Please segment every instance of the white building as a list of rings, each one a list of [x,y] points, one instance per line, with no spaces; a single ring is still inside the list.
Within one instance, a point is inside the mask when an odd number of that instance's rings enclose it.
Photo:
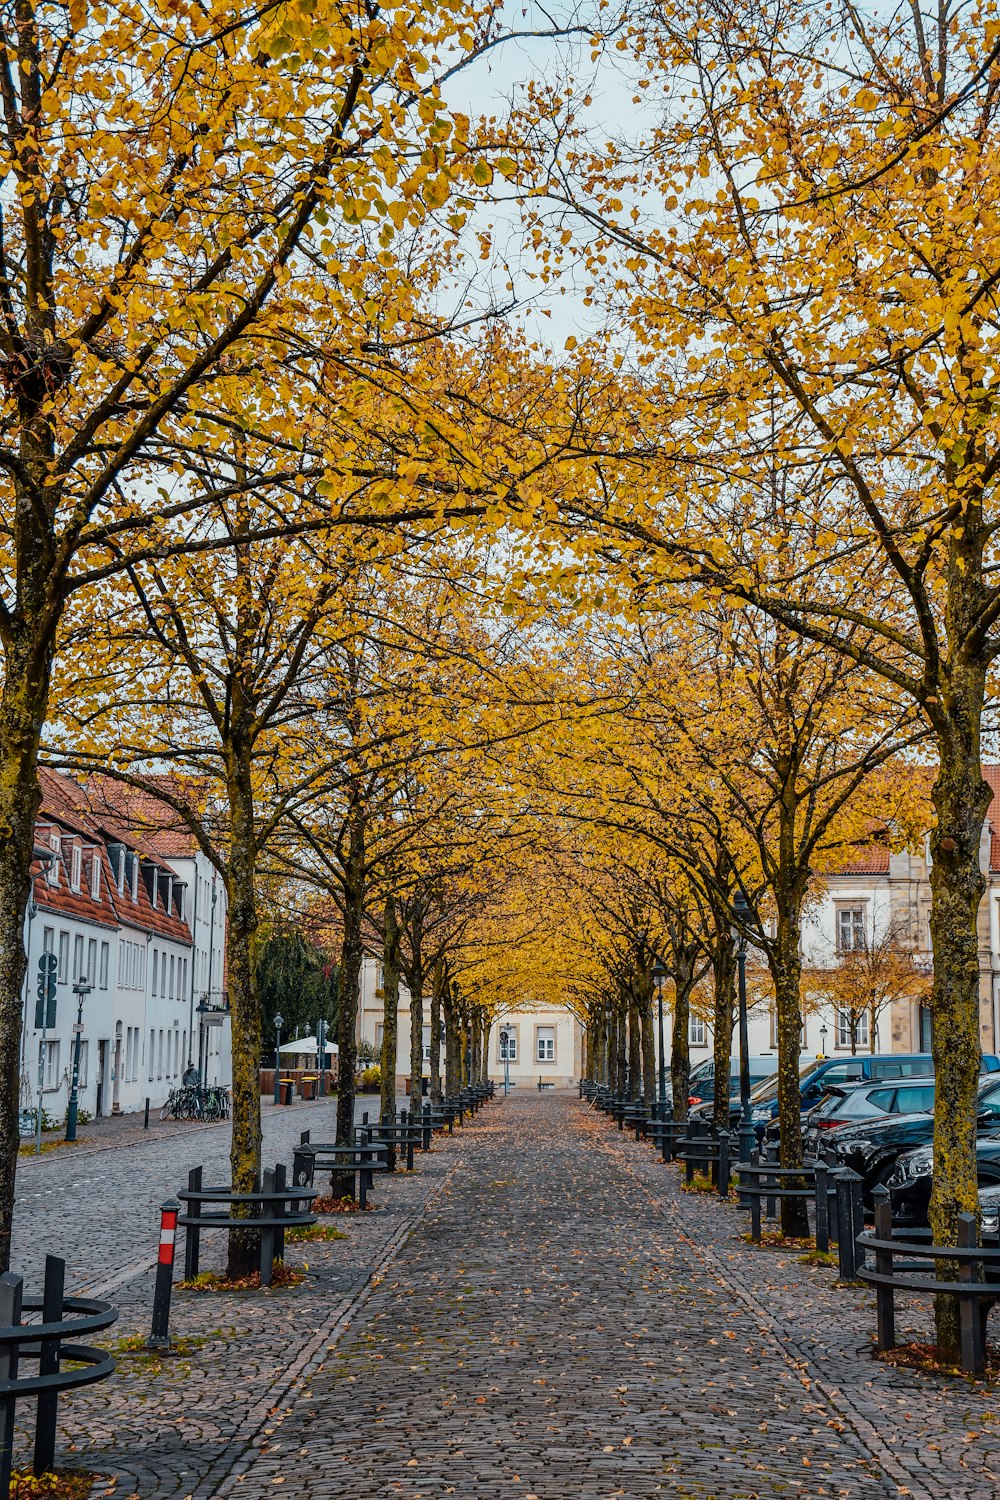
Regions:
[[[43,803],[36,825],[36,854],[25,932],[28,960],[22,1040],[21,1109],[34,1110],[41,1079],[42,1107],[53,1120],[65,1116],[71,1079],[74,1030],[78,1012],[82,1021],[79,1094],[81,1110],[98,1116],[160,1105],[180,1079],[189,1058],[202,1058],[205,1082],[230,1082],[231,1056],[224,983],[225,895],[217,879],[212,907],[213,871],[190,837],[168,823],[173,816],[152,798],[144,801],[141,821],[117,788],[102,778],[83,788],[67,776],[41,772]],[[38,1002],[39,965],[47,954],[54,955],[56,973],[54,1017]],[[196,911],[199,897],[203,919],[199,929]]]
[[[565,1007],[537,1006],[510,1012],[492,1024],[488,1047],[488,1074],[494,1081],[503,1081],[504,1070],[499,1041],[499,1025],[507,1023],[512,1030],[513,1049],[510,1059],[510,1079],[522,1086],[537,1086],[539,1080],[562,1087],[572,1084],[579,1078],[582,1065],[582,1025]],[[383,1032],[382,964],[374,958],[365,958],[362,967],[357,1037],[380,1050]],[[410,1043],[410,992],[401,984],[398,1017],[397,1062],[397,1087],[400,1092],[409,1073]],[[430,1059],[430,996],[424,998],[423,1053],[425,1065]],[[442,1037],[441,1067],[444,1072],[444,1046]]]

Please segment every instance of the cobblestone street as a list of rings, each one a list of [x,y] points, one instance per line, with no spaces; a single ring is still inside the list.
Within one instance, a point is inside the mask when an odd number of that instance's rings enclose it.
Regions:
[[[568,1095],[531,1095],[495,1101],[477,1121],[417,1160],[418,1171],[377,1184],[382,1212],[346,1222],[344,1241],[296,1247],[288,1260],[309,1267],[304,1285],[263,1295],[175,1292],[173,1331],[195,1341],[188,1354],[157,1367],[125,1356],[115,1381],[64,1402],[61,1440],[65,1456],[109,1476],[114,1496],[262,1499],[277,1492],[312,1497],[483,1497],[499,1493],[541,1500],[668,1495],[697,1500],[736,1500],[795,1495],[857,1500],[902,1495],[929,1500],[951,1493],[983,1500],[1000,1495],[995,1396],[990,1388],[889,1368],[872,1360],[873,1309],[866,1291],[835,1288],[833,1271],[743,1243],[744,1220],[735,1207],[680,1191],[678,1173]],[[163,1196],[157,1172],[194,1159],[205,1147],[191,1137],[151,1143],[107,1157],[108,1170],[130,1173],[137,1212],[123,1200],[104,1226],[107,1271],[137,1216],[144,1220],[143,1254],[149,1250],[149,1203]],[[267,1114],[266,1158],[287,1149],[306,1125],[320,1134],[320,1105]],[[121,1335],[147,1330],[153,1276],[144,1270],[120,1285]],[[900,1336],[927,1334],[926,1313],[901,1309]],[[205,1136],[221,1163],[224,1136]]]

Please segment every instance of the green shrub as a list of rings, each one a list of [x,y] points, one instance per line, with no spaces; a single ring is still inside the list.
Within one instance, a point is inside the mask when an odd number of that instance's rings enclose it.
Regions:
[[[381,1086],[381,1070],[379,1066],[374,1065],[365,1068],[361,1075],[360,1080],[361,1086],[365,1088],[373,1088]]]

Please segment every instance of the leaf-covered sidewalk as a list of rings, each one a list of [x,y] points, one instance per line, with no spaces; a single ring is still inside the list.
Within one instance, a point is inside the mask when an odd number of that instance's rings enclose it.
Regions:
[[[302,1386],[245,1471],[218,1491],[256,1500],[283,1484],[298,1497],[478,1497],[499,1493],[550,1500],[659,1495],[740,1500],[756,1497],[939,1497],[950,1489],[983,1500],[1000,1492],[991,1427],[996,1407],[991,1391],[879,1366],[870,1355],[873,1317],[867,1292],[835,1288],[833,1271],[742,1243],[744,1221],[736,1209],[680,1192],[678,1174],[568,1096],[530,1096],[497,1103],[463,1143],[446,1184],[316,1374]]]

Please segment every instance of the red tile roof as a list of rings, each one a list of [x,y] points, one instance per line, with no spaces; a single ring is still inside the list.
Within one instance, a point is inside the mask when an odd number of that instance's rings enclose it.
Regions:
[[[135,901],[128,881],[123,892],[117,889],[117,873],[112,871],[105,840],[122,843],[146,862],[154,862],[157,868],[173,876],[164,852],[159,851],[146,839],[135,836],[120,818],[113,817],[105,805],[94,805],[89,792],[64,773],[43,769],[39,777],[43,800],[38,822],[42,847],[48,846],[47,826],[58,829],[63,835],[64,857],[59,863],[57,884],[51,884],[43,877],[41,861],[35,861],[35,898],[40,907],[111,926],[126,925],[158,934],[180,943],[191,944],[192,938],[187,922],[163,909],[161,896],[155,909],[140,868]],[[70,848],[77,841],[99,850],[102,871],[99,901],[91,896],[86,870],[78,893],[69,886]]]
[[[96,774],[87,779],[85,793],[93,816],[111,819],[142,844],[142,848],[150,857],[169,858],[192,858],[196,852],[197,844],[186,822],[170,805],[162,801],[151,791],[129,785],[107,776]],[[166,776],[148,777],[151,786],[159,784],[175,794],[184,790],[184,783]]]

